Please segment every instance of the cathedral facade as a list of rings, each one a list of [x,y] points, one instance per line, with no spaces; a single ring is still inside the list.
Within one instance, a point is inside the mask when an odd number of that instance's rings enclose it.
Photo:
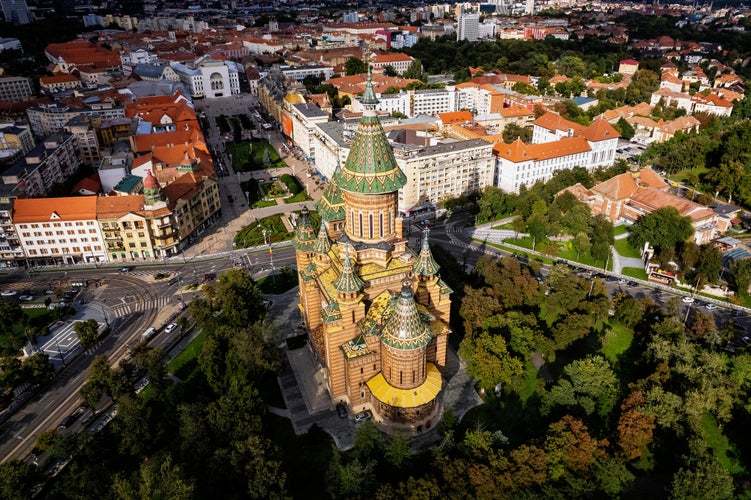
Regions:
[[[345,164],[337,170],[317,206],[321,219],[321,229],[316,233],[310,222],[309,214],[304,210],[296,229],[295,247],[300,289],[300,311],[309,333],[312,347],[323,367],[332,401],[346,403],[353,411],[372,410],[376,421],[388,429],[418,432],[429,429],[441,417],[440,397],[443,386],[442,371],[445,367],[452,291],[438,276],[439,268],[427,245],[427,229],[419,253],[411,250],[402,234],[402,221],[397,207],[398,190],[406,184],[406,177],[399,167],[375,112],[378,101],[369,80],[361,101],[364,111]]]

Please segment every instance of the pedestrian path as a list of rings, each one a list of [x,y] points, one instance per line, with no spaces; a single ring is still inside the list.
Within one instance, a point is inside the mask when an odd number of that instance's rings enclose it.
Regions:
[[[111,307],[116,317],[121,317],[132,313],[157,309],[162,309],[170,303],[172,297],[161,297],[157,298],[125,304],[121,304]]]

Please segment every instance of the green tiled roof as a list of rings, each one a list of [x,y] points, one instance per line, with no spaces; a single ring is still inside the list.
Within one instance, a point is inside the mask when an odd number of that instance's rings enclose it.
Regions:
[[[324,224],[322,223],[316,240],[313,249],[314,253],[323,255],[327,255],[331,247],[331,243],[328,237]]]
[[[341,171],[334,175],[333,182],[343,190],[351,192],[367,194],[380,194],[393,192],[404,186],[407,180],[405,175],[398,166],[391,147],[375,112],[375,106],[378,102],[373,89],[369,71],[368,81],[361,102],[365,109],[355,134],[349,154]]]
[[[405,279],[401,292],[394,306],[394,311],[383,326],[381,337],[383,343],[393,348],[403,350],[411,350],[426,346],[432,338],[432,332],[429,326],[420,314],[413,294],[411,280]]]
[[[328,323],[336,321],[341,320],[341,313],[339,305],[337,301],[332,301],[326,306],[322,308],[322,318],[325,323]]]
[[[428,239],[429,229],[426,225],[424,232],[421,251],[417,259],[413,268],[415,274],[422,276],[433,276],[439,271],[440,267],[435,260],[429,247]]]
[[[345,258],[343,267],[340,276],[334,281],[333,286],[337,291],[345,293],[352,293],[362,290],[364,283],[361,278],[357,275],[352,266],[350,260],[348,253]]]
[[[299,222],[295,230],[295,246],[296,250],[308,251],[312,250],[316,241],[316,235],[310,220],[308,208],[303,207],[301,213]]]
[[[339,188],[333,180],[338,175],[341,170],[338,165],[333,177],[324,190],[322,198],[315,205],[317,210],[321,216],[322,220],[329,222],[334,221],[345,220],[345,213],[343,197]]]

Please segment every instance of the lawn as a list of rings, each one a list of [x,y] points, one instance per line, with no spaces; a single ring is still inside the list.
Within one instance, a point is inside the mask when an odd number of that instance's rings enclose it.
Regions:
[[[277,214],[264,218],[244,227],[236,233],[234,239],[235,247],[240,248],[257,247],[267,243],[272,243],[289,240],[294,237],[294,233],[288,231],[281,219],[282,214]],[[320,227],[320,217],[316,211],[310,211],[310,217],[311,223],[316,230]],[[266,238],[264,240],[263,229],[266,229]]]
[[[727,471],[734,475],[741,475],[746,473],[746,469],[743,466],[736,458],[738,453],[734,445],[732,445],[719,427],[714,417],[708,412],[704,412],[701,421],[703,431],[702,436],[707,445],[712,449],[717,460],[725,467]]]
[[[519,387],[517,392],[521,401],[525,402],[536,393],[539,385],[539,382],[537,374],[538,372],[532,361],[528,360],[525,365],[525,376]]]
[[[171,361],[167,365],[168,372],[173,374],[184,381],[188,379],[194,370],[198,369],[197,358],[205,340],[205,334],[201,333],[187,345],[185,349],[180,353]]]
[[[617,235],[625,234],[629,232],[629,226],[624,224],[620,224],[622,225],[614,226],[614,236],[619,236]]]
[[[628,242],[627,238],[615,240],[613,245],[618,253],[623,257],[641,258],[641,256],[638,250],[634,249]]]
[[[633,340],[634,335],[633,330],[618,322],[615,321],[610,323],[608,332],[604,336],[602,340],[602,346],[601,351],[606,358],[613,363],[618,362],[618,356],[626,351],[630,346]]]
[[[245,141],[226,143],[226,152],[232,156],[232,165],[234,170],[238,172],[257,170],[261,170],[265,168],[278,168],[286,165],[274,148],[266,139],[254,139],[251,141]],[[266,150],[269,152],[269,157],[270,163],[264,167],[263,157]]]
[[[298,285],[297,273],[293,271],[287,272],[282,271],[259,279],[256,283],[263,294],[281,294],[286,292]]]
[[[621,274],[638,279],[646,281],[648,280],[646,273],[644,269],[640,268],[625,267],[621,269]]]
[[[283,199],[285,203],[293,203],[312,200],[312,198],[308,195],[306,191],[303,191],[291,197]]]
[[[565,259],[596,267],[601,267],[603,263],[600,261],[595,261],[594,259],[589,253],[577,255],[570,242],[558,242],[559,250],[557,254],[551,257]],[[532,249],[532,237],[525,237],[514,240],[507,240],[511,243],[524,248]],[[539,242],[536,246],[536,251],[541,251],[541,246],[543,242]]]

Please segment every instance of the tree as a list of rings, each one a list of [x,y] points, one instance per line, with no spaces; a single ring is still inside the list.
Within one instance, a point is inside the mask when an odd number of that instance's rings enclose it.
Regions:
[[[592,257],[597,261],[602,261],[605,265],[610,255],[610,246],[615,242],[612,222],[608,220],[602,215],[599,214],[591,218],[588,234],[592,243],[591,252]]]
[[[235,470],[242,471],[244,476],[247,480],[247,492],[250,498],[257,499],[286,499],[286,475],[282,468],[282,463],[276,456],[276,449],[272,442],[257,434],[249,435],[245,440],[232,443],[231,463]]]
[[[36,470],[32,465],[16,460],[11,461],[0,464],[0,497],[10,500],[18,500],[27,499],[32,497],[32,489],[38,479],[38,474]]]
[[[572,241],[572,247],[576,250],[577,254],[577,260],[581,254],[586,254],[590,251],[591,247],[591,243],[586,233],[580,231]]]
[[[633,248],[642,248],[648,241],[652,246],[660,248],[665,246],[674,247],[679,243],[684,242],[694,233],[691,217],[682,217],[676,208],[669,206],[654,211],[643,216],[631,226],[628,239]]]
[[[642,304],[639,300],[628,295],[628,294],[623,293],[615,296],[613,301],[615,312],[615,317],[627,326],[631,328],[635,326],[641,321],[644,314],[644,310]]]
[[[608,441],[595,439],[591,437],[585,424],[580,420],[566,414],[561,420],[550,425],[546,436],[544,448],[548,458],[548,470],[550,479],[557,481],[563,478],[570,480],[577,477],[584,478],[591,475],[591,467],[597,462],[607,457],[605,448]]]
[[[395,77],[399,75],[392,65],[385,65],[383,68],[383,74],[386,76],[391,77]]]
[[[616,129],[623,138],[627,140],[631,140],[635,134],[635,131],[632,125],[627,122],[622,116],[615,125]]]
[[[492,335],[484,331],[480,335],[472,339],[466,337],[460,344],[460,355],[467,363],[467,372],[477,379],[478,384],[485,389],[491,389],[502,383],[509,384],[524,373],[523,363],[508,352],[505,340],[499,335]]]
[[[229,325],[237,327],[244,327],[253,323],[262,317],[264,310],[261,294],[251,276],[243,269],[230,269],[220,275],[216,288],[216,294],[218,302],[218,307],[222,312],[221,316]]]
[[[345,74],[348,76],[366,73],[368,70],[368,66],[367,62],[359,58],[352,56],[345,63]]]
[[[715,283],[719,278],[719,274],[722,268],[722,252],[713,244],[709,243],[701,246],[700,249],[697,263],[693,273],[690,273],[691,278],[697,281],[697,288],[700,288],[703,283]]]
[[[590,206],[577,200],[567,208],[558,203],[559,201],[563,202],[566,198],[562,195],[556,199],[556,203],[561,209],[562,213],[560,222],[562,227],[567,234],[574,235],[587,232],[589,228],[592,216]],[[559,199],[564,198],[564,200]]]
[[[697,499],[708,500],[734,499],[735,488],[733,482],[733,477],[723,465],[710,455],[694,464],[680,468],[672,478],[671,498],[678,500],[693,500]]]
[[[547,237],[549,228],[549,222],[546,215],[538,213],[534,213],[527,219],[527,231],[533,239],[532,248],[535,251],[537,243]]]
[[[514,123],[510,123],[503,129],[503,141],[510,144],[511,143],[518,139],[525,143],[530,142],[532,137],[532,130],[527,127],[521,127]]]
[[[561,378],[546,396],[543,402],[543,411],[548,412],[551,407],[556,405],[581,407],[587,415],[597,412],[603,418],[609,414],[615,404],[618,394],[618,379],[607,361],[600,356],[590,356],[581,360],[575,360],[564,368],[565,378]]]
[[[49,361],[49,356],[46,354],[38,352],[29,357],[23,363],[22,367],[25,380],[26,380],[33,384],[44,385],[52,381],[55,377],[55,371],[54,367]]]
[[[397,432],[391,436],[386,447],[384,456],[387,462],[388,462],[397,469],[398,469],[411,457],[410,438],[405,434]]]
[[[655,418],[643,412],[643,407],[646,401],[644,395],[641,390],[634,390],[624,401],[621,405],[621,415],[618,422],[618,444],[627,460],[632,461],[643,457],[648,454],[648,446],[652,443],[655,426]]]
[[[75,332],[82,346],[86,349],[95,345],[99,337],[99,325],[97,321],[93,319],[89,319],[84,321],[77,321],[74,325]]]
[[[154,393],[154,397],[158,400],[166,399],[166,390],[172,383],[168,376],[166,367],[168,356],[166,352],[159,347],[154,349],[148,349],[138,352],[135,358],[136,365],[142,370],[144,370],[149,379],[149,384],[153,387]]]
[[[262,161],[264,168],[268,168],[271,164],[271,157],[268,149],[266,147],[263,152]]]
[[[132,482],[120,474],[115,476],[113,487],[116,497],[123,500],[132,500],[137,499],[146,500],[159,498],[164,499],[192,498],[194,494],[194,486],[192,480],[186,478],[179,466],[172,464],[172,458],[169,454],[150,459],[141,464],[138,477]]]
[[[418,80],[425,81],[425,75],[421,61],[419,59],[415,59],[407,68],[402,75],[405,79],[414,79]]]

